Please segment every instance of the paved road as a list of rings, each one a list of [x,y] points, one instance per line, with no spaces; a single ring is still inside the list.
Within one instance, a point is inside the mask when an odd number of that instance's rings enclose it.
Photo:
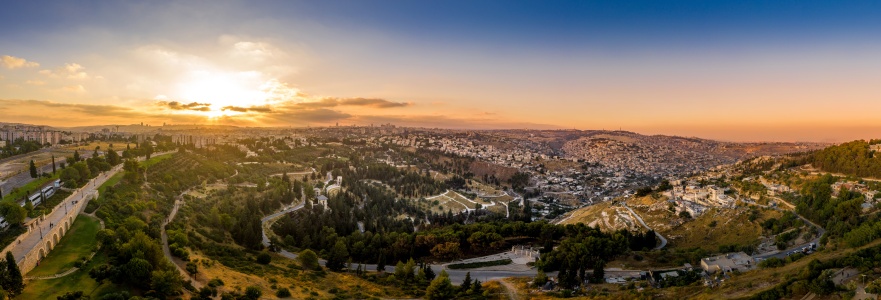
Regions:
[[[21,187],[31,182],[35,179],[30,176],[29,168],[29,164],[24,164],[21,172],[0,182],[0,189],[4,195],[9,194],[12,189]],[[50,162],[38,167],[38,173],[52,173],[52,163]],[[61,172],[60,164],[65,158],[56,157],[57,171]],[[91,153],[84,153],[82,156],[83,159],[91,157]],[[34,154],[34,152],[28,154]]]
[[[633,216],[647,229],[652,230],[637,213],[634,212],[630,207],[625,204],[627,203],[622,202],[623,206],[630,211]],[[661,243],[654,248],[654,250],[659,250],[664,248],[667,244],[667,240],[661,235],[656,231],[654,231],[654,232],[661,242]]]
[[[782,251],[775,253],[771,253],[759,255],[754,256],[755,259],[767,259],[772,257],[782,259],[786,257],[790,252],[797,251],[812,244],[819,246],[819,241],[825,232],[825,229],[821,227],[815,223],[792,211],[791,212],[806,223],[811,225],[817,228],[817,234],[815,238],[802,244],[793,246],[786,249]],[[751,201],[743,201],[750,204],[762,207],[769,208],[780,211],[783,211],[778,207],[774,207],[762,205]],[[793,205],[779,198],[777,199],[788,205],[794,207]]]

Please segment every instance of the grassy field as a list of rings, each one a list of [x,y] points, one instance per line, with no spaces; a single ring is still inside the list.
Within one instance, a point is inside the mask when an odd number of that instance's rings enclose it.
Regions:
[[[56,274],[70,269],[77,259],[88,256],[94,248],[95,233],[100,229],[98,220],[88,216],[80,215],[72,226],[69,234],[62,238],[58,246],[43,260],[39,266],[27,274],[27,276],[42,276]],[[53,299],[68,292],[77,291],[84,291],[86,295],[97,296],[109,291],[118,289],[113,285],[109,283],[100,284],[88,276],[88,271],[93,267],[106,263],[107,257],[99,253],[82,269],[60,278],[45,280],[34,280],[27,282],[24,292],[15,299]]]
[[[93,259],[84,269],[75,272],[67,276],[59,278],[46,280],[33,280],[26,283],[23,293],[14,299],[54,299],[68,292],[81,291],[95,299],[100,295],[117,290],[119,288],[108,281],[100,284],[93,279],[87,274],[91,267],[100,265],[106,263],[107,259],[105,255],[98,254]]]
[[[153,165],[167,159],[171,158],[174,154],[166,154],[168,155],[155,156],[143,162],[141,162],[141,166],[148,168]]]
[[[700,216],[669,231],[664,231],[660,233],[667,236],[671,247],[689,248],[698,247],[713,253],[718,250],[718,246],[736,244],[744,245],[758,242],[762,229],[759,222],[772,217],[780,218],[780,213],[773,210],[762,211],[762,217],[753,222],[748,221],[749,214],[747,209],[739,207],[735,209],[711,209]],[[716,226],[710,226],[714,221]]]
[[[578,209],[564,216],[565,220],[560,224],[572,224],[583,223],[589,226],[598,226],[604,230],[616,230],[626,228],[633,230],[644,230],[644,228],[632,218],[627,210],[619,206],[612,206],[612,202],[603,202],[593,205]]]
[[[70,229],[69,233],[62,237],[58,245],[41,261],[40,265],[27,274],[27,276],[42,276],[51,275],[63,272],[73,267],[75,262],[82,257],[87,257],[95,248],[95,237],[97,232],[100,228],[100,224],[98,220],[90,216],[82,215],[75,220]]]
[[[400,289],[390,286],[384,286],[358,277],[350,273],[339,273],[326,271],[322,273],[302,270],[295,261],[273,254],[272,263],[262,268],[261,274],[250,274],[238,271],[228,267],[219,262],[194,252],[190,258],[195,261],[200,261],[199,270],[196,280],[205,281],[216,278],[220,279],[226,284],[218,289],[222,291],[241,290],[249,286],[257,286],[261,288],[265,299],[275,299],[275,288],[288,288],[292,294],[291,299],[330,299],[334,297],[334,291],[348,291],[349,295],[361,294],[357,298],[379,297],[397,299],[413,297]]]
[[[452,190],[447,192],[436,196],[425,198],[431,202],[437,201],[438,205],[432,207],[432,211],[440,213],[443,213],[451,210],[455,213],[461,212],[466,209],[474,209],[476,205],[453,192]]]

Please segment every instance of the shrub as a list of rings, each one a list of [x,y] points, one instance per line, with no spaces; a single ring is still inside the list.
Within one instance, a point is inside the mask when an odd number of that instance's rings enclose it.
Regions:
[[[286,288],[281,288],[277,290],[276,295],[276,296],[280,298],[284,298],[291,297],[291,295],[290,291]]]
[[[270,263],[272,259],[272,258],[268,253],[262,252],[261,253],[257,255],[256,261],[261,264],[266,265]]]

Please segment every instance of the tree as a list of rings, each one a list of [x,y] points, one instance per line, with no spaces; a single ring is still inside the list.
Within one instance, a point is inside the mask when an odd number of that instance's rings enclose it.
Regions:
[[[189,261],[186,265],[186,270],[190,275],[191,276],[195,278],[195,277],[198,272],[198,265],[197,263],[193,261]]]
[[[396,278],[402,280],[402,281],[406,281],[407,277],[406,270],[404,263],[400,261],[399,260],[395,267],[395,274],[394,274]]]
[[[59,178],[64,183],[65,187],[70,188],[75,188],[78,181],[80,181],[80,175],[76,168],[63,168],[63,169]]]
[[[426,280],[432,280],[436,278],[436,275],[430,265],[427,264],[423,266],[423,268],[425,271],[425,276]]]
[[[548,279],[548,278],[546,274],[543,270],[539,269],[533,282],[535,286],[539,287],[539,288],[543,286],[547,283]]]
[[[21,224],[27,216],[27,211],[22,207],[16,204],[15,201],[8,201],[0,203],[0,212],[8,224]]]
[[[320,269],[316,253],[309,249],[305,249],[299,253],[298,259],[299,259],[301,266],[305,269],[312,270],[316,270]]]
[[[482,283],[477,279],[476,278],[472,285],[470,292],[470,294],[474,295],[478,295],[482,294]]]
[[[246,288],[245,293],[243,299],[254,300],[258,300],[262,295],[262,291],[259,286],[250,286]]]
[[[691,218],[691,214],[687,211],[683,211],[679,213],[679,217],[686,219],[690,219]]]
[[[467,272],[462,284],[460,285],[459,290],[460,293],[464,293],[468,291],[467,290],[471,288],[472,282],[470,272]]]
[[[53,175],[55,174],[57,170],[56,171],[56,167],[55,158],[53,154],[51,157],[52,167],[52,171]]]
[[[25,200],[25,204],[23,207],[28,214],[33,211],[34,207],[32,202],[29,198]]]
[[[30,175],[32,178],[36,178],[38,175],[37,169],[35,165],[34,160],[32,160],[31,159],[29,169],[30,167]]]
[[[153,271],[150,282],[151,289],[156,292],[160,299],[163,299],[174,295],[182,288],[183,284],[180,273],[175,270],[167,270],[163,271]]]
[[[109,164],[114,166],[119,164],[120,162],[121,164],[121,159],[118,153],[111,147],[110,147],[106,155],[107,161]]]
[[[345,263],[349,255],[345,244],[344,239],[340,238],[336,242],[330,251],[327,261],[326,266],[330,269],[334,271],[340,271],[345,267]]]
[[[456,290],[454,286],[452,285],[448,275],[445,270],[440,273],[438,277],[433,280],[432,281],[426,290],[426,297],[431,300],[435,300],[454,299]]]
[[[17,295],[21,293],[24,287],[23,277],[12,254],[12,251],[8,251],[5,258],[6,264],[6,275],[3,281],[2,280],[3,288],[11,295]]]
[[[132,258],[129,262],[124,265],[124,269],[128,279],[134,284],[144,284],[149,283],[150,277],[152,275],[153,267],[150,262],[144,259],[140,258]]]
[[[73,162],[71,163],[79,162],[81,159],[80,155],[76,149],[73,155]]]
[[[380,253],[377,263],[377,271],[380,272],[384,272],[386,268],[386,262],[384,253]]]

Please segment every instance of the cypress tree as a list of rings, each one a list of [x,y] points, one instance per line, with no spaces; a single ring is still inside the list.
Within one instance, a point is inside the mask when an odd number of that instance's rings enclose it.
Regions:
[[[38,176],[37,171],[37,169],[35,165],[34,160],[31,160],[30,163],[30,175],[32,178],[36,178]]]
[[[24,287],[23,278],[20,270],[10,250],[6,253],[7,275],[6,273],[7,278],[3,282],[4,284],[3,288],[12,295],[17,295],[21,293]]]

